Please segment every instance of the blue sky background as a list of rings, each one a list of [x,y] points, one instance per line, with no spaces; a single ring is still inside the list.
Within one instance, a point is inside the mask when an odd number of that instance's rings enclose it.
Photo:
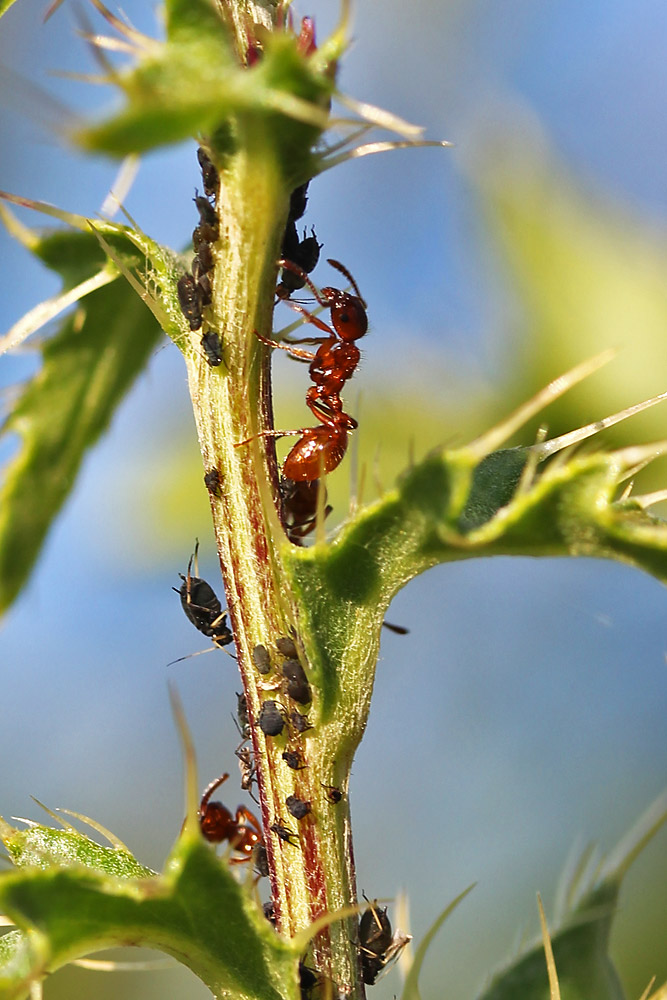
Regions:
[[[368,732],[355,762],[351,792],[359,886],[370,896],[392,896],[402,886],[410,895],[414,933],[419,936],[449,900],[475,879],[479,886],[441,934],[424,976],[424,996],[471,997],[524,931],[536,931],[535,892],[552,902],[557,876],[577,838],[610,848],[665,785],[667,774],[666,706],[667,593],[657,582],[627,567],[591,561],[495,560],[439,567],[411,584],[396,600],[389,617],[410,627],[410,637],[385,636]],[[306,221],[355,274],[371,307],[374,336],[365,349],[363,378],[402,368],[413,353],[492,386],[513,361],[499,321],[513,290],[504,286],[461,165],[467,149],[492,123],[516,121],[506,109],[519,106],[541,123],[559,156],[589,183],[661,228],[667,214],[667,89],[665,85],[667,10],[663,0],[454,2],[405,4],[358,0],[353,45],[342,71],[341,89],[425,125],[428,136],[456,141],[457,150],[392,153],[343,166],[313,183]],[[52,532],[37,570],[0,635],[3,693],[0,703],[1,808],[3,815],[36,815],[29,795],[91,815],[114,830],[147,863],[159,867],[179,828],[183,809],[180,753],[168,705],[166,680],[175,680],[196,736],[202,784],[232,766],[236,734],[229,717],[239,685],[232,661],[219,652],[167,668],[168,661],[202,647],[171,591],[186,563],[196,533],[202,541],[203,577],[218,580],[205,506],[183,512],[183,525],[156,553],[156,540],[136,514],[143,486],[132,478],[140,466],[169,451],[174,434],[195,439],[183,368],[176,348],[166,345],[153,359],[84,469],[78,487]],[[0,27],[0,187],[88,215],[98,211],[116,169],[105,160],[82,161],[59,138],[70,114],[96,111],[109,93],[49,76],[49,70],[95,71],[84,43],[74,38],[75,8],[67,4],[43,27],[43,1],[19,0]],[[666,926],[667,836],[652,843],[629,877],[614,941],[632,996],[639,996],[653,967]],[[180,248],[193,228],[192,192],[198,180],[194,143],[147,157],[126,206],[151,236]],[[1,332],[29,307],[57,290],[57,283],[2,233]],[[0,363],[0,387],[10,386],[35,368],[34,354]],[[93,973],[74,972],[61,988],[120,995],[118,983],[101,987]],[[153,5],[131,0],[123,6],[138,27],[155,33]],[[334,24],[337,8],[321,1],[296,12],[316,15],[320,36]],[[189,977],[181,974],[168,986],[172,997],[201,995]],[[123,978],[123,998],[148,994],[144,979]],[[399,990],[394,974],[372,992],[381,1000]],[[654,930],[632,930],[642,909],[649,913]],[[56,980],[47,987],[47,998],[61,996]],[[47,103],[44,91],[70,110]]]

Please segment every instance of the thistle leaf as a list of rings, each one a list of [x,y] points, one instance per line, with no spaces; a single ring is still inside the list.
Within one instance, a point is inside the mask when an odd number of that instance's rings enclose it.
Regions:
[[[651,516],[630,497],[619,499],[620,485],[629,472],[666,451],[667,442],[603,454],[572,453],[570,444],[587,438],[623,416],[617,414],[565,436],[523,448],[501,449],[484,455],[486,444],[501,442],[502,434],[492,431],[469,446],[453,451],[436,451],[407,471],[393,490],[349,520],[330,544],[318,544],[309,549],[285,548],[285,565],[313,632],[324,637],[319,651],[310,651],[318,665],[325,719],[328,712],[356,713],[369,700],[383,616],[392,598],[407,581],[437,563],[491,555],[580,556],[615,559],[639,567],[667,582],[667,524]],[[552,384],[563,390],[579,369]],[[509,433],[514,430],[512,418],[504,423]],[[559,446],[568,449],[556,455]]]
[[[633,861],[653,836],[667,820],[667,795],[663,795],[647,811],[634,828],[613,851],[604,865],[589,878],[587,884],[581,885],[581,865],[577,870],[576,882],[566,892],[570,905],[551,934],[554,963],[562,1000],[626,1000],[618,975],[608,954],[608,944],[623,877]],[[548,1000],[551,996],[543,942],[539,941],[508,967],[496,975],[478,1000]]]
[[[189,967],[209,988],[215,996],[232,995],[263,1000],[297,1000],[297,952],[274,932],[255,900],[251,878],[241,885],[232,875],[227,860],[218,858],[197,832],[183,832],[161,876],[136,863],[129,853],[101,847],[79,833],[34,827],[25,833],[4,831],[8,849],[26,868],[0,875],[0,907],[26,935],[14,933],[0,949],[0,986],[3,998],[26,998],[32,983],[63,965],[100,949],[128,944],[161,950]]]
[[[79,286],[79,307],[63,320],[57,333],[41,345],[42,368],[23,388],[4,422],[3,435],[18,434],[21,445],[6,468],[0,493],[0,609],[8,607],[23,587],[37,558],[49,528],[71,490],[85,454],[107,427],[116,407],[144,367],[159,338],[161,328],[125,280],[110,280],[109,265],[119,278],[115,264],[109,264],[97,238],[88,228],[87,232],[61,231],[33,239],[29,248],[63,278],[65,292]],[[147,252],[137,248],[138,237],[122,227],[99,223],[117,262],[126,269],[145,270]],[[156,279],[166,282],[166,261]],[[40,325],[38,320],[23,331],[22,338]],[[106,280],[95,283],[95,275],[103,275]]]
[[[250,44],[254,32],[261,36],[262,54],[256,66],[245,66],[246,52],[235,52],[232,33],[214,5],[204,0],[185,3],[173,1],[167,5],[167,36],[164,43],[147,40],[146,46],[136,46],[136,64],[119,72],[109,67],[109,81],[117,85],[127,99],[121,110],[102,123],[81,129],[74,138],[84,148],[119,156],[144,151],[202,134],[210,136],[219,167],[242,135],[254,134],[253,144],[264,144],[268,156],[272,145],[279,152],[287,175],[297,172],[302,180],[313,173],[308,152],[328,121],[328,105],[335,85],[328,68],[298,52],[297,38],[289,32],[270,34],[249,20],[246,26],[246,45]]]

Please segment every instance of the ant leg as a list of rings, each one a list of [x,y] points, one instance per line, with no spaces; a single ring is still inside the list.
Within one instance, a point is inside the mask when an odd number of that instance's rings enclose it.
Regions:
[[[285,350],[299,360],[310,361],[314,360],[315,354],[311,352],[304,351],[299,349],[294,349],[290,344],[274,341],[264,337],[255,331],[255,334],[258,340],[268,346]]]
[[[266,437],[279,438],[285,436],[295,436],[302,435],[313,428],[301,428],[299,429],[282,431],[272,430],[264,430],[234,445],[237,448],[245,445],[261,437]]]
[[[254,814],[246,808],[240,805],[236,810],[235,819],[237,826],[243,826],[247,828],[252,829],[262,837],[263,837],[263,832],[262,828]]]
[[[310,312],[298,303],[292,300],[285,300],[288,305],[295,311],[306,317],[306,321],[311,323],[321,330],[335,337],[336,335],[333,329],[313,313]],[[303,342],[311,342],[309,338],[305,338]]]
[[[291,261],[284,259],[280,259],[276,262],[279,268],[288,270],[300,277],[308,287],[317,301],[320,305],[326,307],[330,306],[329,300],[322,296],[321,292],[317,289],[307,273],[300,267]],[[288,302],[291,300],[284,300]]]

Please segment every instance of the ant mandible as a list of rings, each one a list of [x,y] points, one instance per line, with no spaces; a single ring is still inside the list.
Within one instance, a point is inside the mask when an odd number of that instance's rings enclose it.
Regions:
[[[261,826],[256,817],[243,806],[238,806],[234,816],[221,802],[211,802],[210,798],[214,791],[229,778],[229,773],[224,773],[206,788],[202,796],[198,813],[201,831],[205,839],[213,843],[221,843],[227,839],[232,849],[242,854],[243,858],[233,859],[237,863],[251,860],[256,847],[264,843]]]
[[[318,291],[306,272],[290,261],[280,260],[278,265],[299,275],[320,305],[330,309],[332,327],[292,300],[288,304],[329,336],[318,338],[306,338],[288,343],[280,343],[257,334],[259,340],[266,345],[288,351],[295,359],[310,362],[309,373],[313,385],[307,390],[306,403],[320,423],[314,427],[285,431],[266,430],[257,435],[265,437],[301,436],[289,453],[282,468],[283,476],[296,482],[310,482],[337,468],[346,453],[348,433],[358,427],[356,420],[344,412],[340,396],[343,386],[353,375],[360,359],[360,352],[355,342],[367,333],[368,325],[365,302],[352,275],[340,262],[329,258],[328,263],[342,273],[352,285],[356,294],[327,286]],[[315,353],[294,346],[299,343],[319,344]],[[247,439],[236,446],[247,444],[251,439]]]

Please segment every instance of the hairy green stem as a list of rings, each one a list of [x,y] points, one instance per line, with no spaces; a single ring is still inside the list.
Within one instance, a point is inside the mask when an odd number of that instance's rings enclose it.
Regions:
[[[270,360],[254,331],[270,335],[279,251],[290,196],[277,165],[268,161],[266,143],[256,145],[250,128],[222,173],[217,204],[221,235],[214,249],[213,303],[207,313],[210,328],[221,334],[225,364],[210,368],[199,347],[200,330],[195,333],[186,356],[191,394],[205,471],[216,470],[220,487],[209,492],[227,599],[252,730],[264,833],[269,862],[273,898],[280,931],[289,936],[308,928],[315,919],[356,902],[347,795],[347,760],[335,761],[329,726],[318,726],[323,700],[311,673],[313,700],[307,714],[313,728],[300,736],[287,723],[280,737],[265,737],[257,723],[263,700],[276,699],[288,712],[294,707],[283,690],[279,675],[260,676],[252,660],[252,650],[258,643],[275,650],[275,640],[294,631],[303,642],[301,657],[308,670],[307,649],[317,650],[317,636],[301,632],[308,619],[296,601],[283,570],[281,548],[288,545],[279,518],[277,475],[271,440],[256,436],[271,425]],[[317,934],[313,947],[313,961],[344,993],[354,995],[358,988],[358,963],[353,922],[339,921]],[[311,813],[299,822],[290,815],[284,803],[290,794],[311,803]],[[299,752],[305,766],[296,771],[281,757],[285,749]],[[292,843],[279,838],[270,828],[276,823],[297,834]],[[344,796],[336,803],[333,789],[340,790]]]

